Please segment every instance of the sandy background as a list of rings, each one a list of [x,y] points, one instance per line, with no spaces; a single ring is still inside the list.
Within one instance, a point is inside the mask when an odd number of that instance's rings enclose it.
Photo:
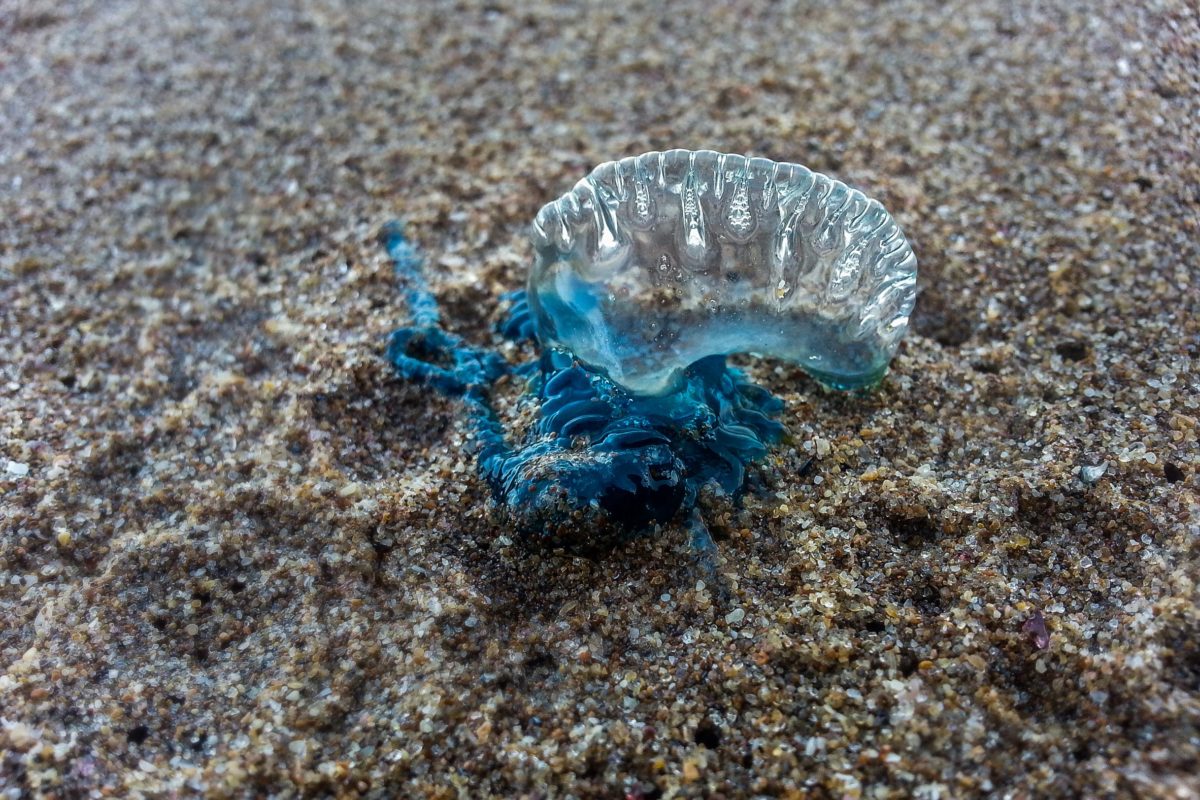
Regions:
[[[901,2],[694,4],[514,4],[139,2],[59,3],[0,0],[0,792],[5,796],[793,797],[1176,796],[1200,795],[1199,457],[1200,15],[1194,2]],[[385,333],[404,321],[389,265],[374,238],[384,221],[400,216],[425,251],[452,330],[487,343],[499,292],[521,284],[530,255],[524,229],[538,208],[603,160],[669,147],[704,147],[798,161],[878,197],[903,225],[920,260],[922,292],[911,332],[883,388],[866,399],[830,394],[788,365],[745,361],[754,377],[783,397],[792,440],[755,472],[744,508],[709,515],[723,556],[720,581],[705,583],[679,527],[589,557],[525,549],[494,521],[468,454],[460,406],[393,378],[381,355]]]

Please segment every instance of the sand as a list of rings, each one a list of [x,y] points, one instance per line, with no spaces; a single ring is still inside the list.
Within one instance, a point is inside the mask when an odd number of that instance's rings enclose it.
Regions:
[[[1200,794],[1200,512],[1197,439],[1200,416],[1200,13],[1193,2],[972,2],[661,4],[306,2],[0,2],[0,797],[960,797],[1107,796],[1194,797]],[[878,197],[905,228],[920,262],[922,290],[911,330],[882,388],[866,398],[830,393],[786,363],[741,359],[749,374],[783,398],[791,439],[753,473],[743,507],[708,509],[721,557],[716,577],[699,568],[682,525],[590,553],[528,548],[495,517],[474,468],[461,405],[395,379],[382,357],[386,333],[407,321],[377,231],[399,217],[423,249],[450,328],[478,344],[493,344],[499,293],[523,283],[531,253],[525,229],[537,210],[601,161],[669,147],[710,148],[802,162]]]

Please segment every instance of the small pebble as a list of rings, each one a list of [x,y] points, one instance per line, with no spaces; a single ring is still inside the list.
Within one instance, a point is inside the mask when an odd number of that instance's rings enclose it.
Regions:
[[[1096,465],[1086,465],[1081,467],[1079,471],[1080,480],[1087,485],[1093,485],[1105,474],[1108,468],[1107,462]]]

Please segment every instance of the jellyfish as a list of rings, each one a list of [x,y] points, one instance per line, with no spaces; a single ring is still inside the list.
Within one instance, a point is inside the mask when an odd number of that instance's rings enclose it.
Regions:
[[[530,230],[535,256],[526,288],[505,295],[510,311],[498,331],[507,338],[532,340],[541,351],[533,363],[511,364],[495,350],[470,344],[443,329],[435,298],[424,280],[421,258],[397,222],[384,227],[383,238],[403,287],[412,324],[391,334],[387,355],[400,376],[462,400],[474,433],[479,471],[501,510],[529,540],[577,544],[613,531],[635,533],[679,519],[687,523],[697,550],[714,548],[698,507],[705,487],[736,500],[746,487],[747,469],[783,437],[782,402],[725,361],[730,354],[750,353],[790,360],[828,388],[861,391],[880,382],[907,326],[915,296],[916,260],[901,230],[881,205],[853,188],[798,165],[705,151],[672,150],[601,164],[566,194],[541,208]],[[518,436],[505,430],[491,403],[491,385],[507,373],[527,382],[523,401],[537,406],[537,422]]]

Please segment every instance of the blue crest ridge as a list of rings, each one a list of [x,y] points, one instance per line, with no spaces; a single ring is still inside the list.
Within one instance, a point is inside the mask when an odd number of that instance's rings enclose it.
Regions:
[[[511,365],[494,350],[472,346],[441,327],[437,302],[425,281],[420,253],[408,242],[399,223],[389,223],[382,237],[404,289],[404,301],[413,323],[392,333],[386,353],[401,379],[422,382],[445,395],[462,398],[478,445],[477,465],[497,504],[509,513],[523,533],[548,540],[587,539],[595,528],[572,523],[582,514],[598,514],[622,529],[635,531],[686,514],[693,540],[706,550],[712,542],[695,510],[701,487],[712,482],[730,497],[742,492],[748,465],[763,458],[785,430],[776,418],[783,402],[726,364],[723,356],[710,356],[689,366],[678,389],[668,395],[643,397],[631,393],[565,351],[547,348],[533,364]],[[539,418],[520,444],[510,444],[491,402],[491,386],[504,375],[528,375],[530,384],[522,402],[538,403]],[[511,307],[497,331],[512,340],[537,339],[524,290],[504,294]]]

